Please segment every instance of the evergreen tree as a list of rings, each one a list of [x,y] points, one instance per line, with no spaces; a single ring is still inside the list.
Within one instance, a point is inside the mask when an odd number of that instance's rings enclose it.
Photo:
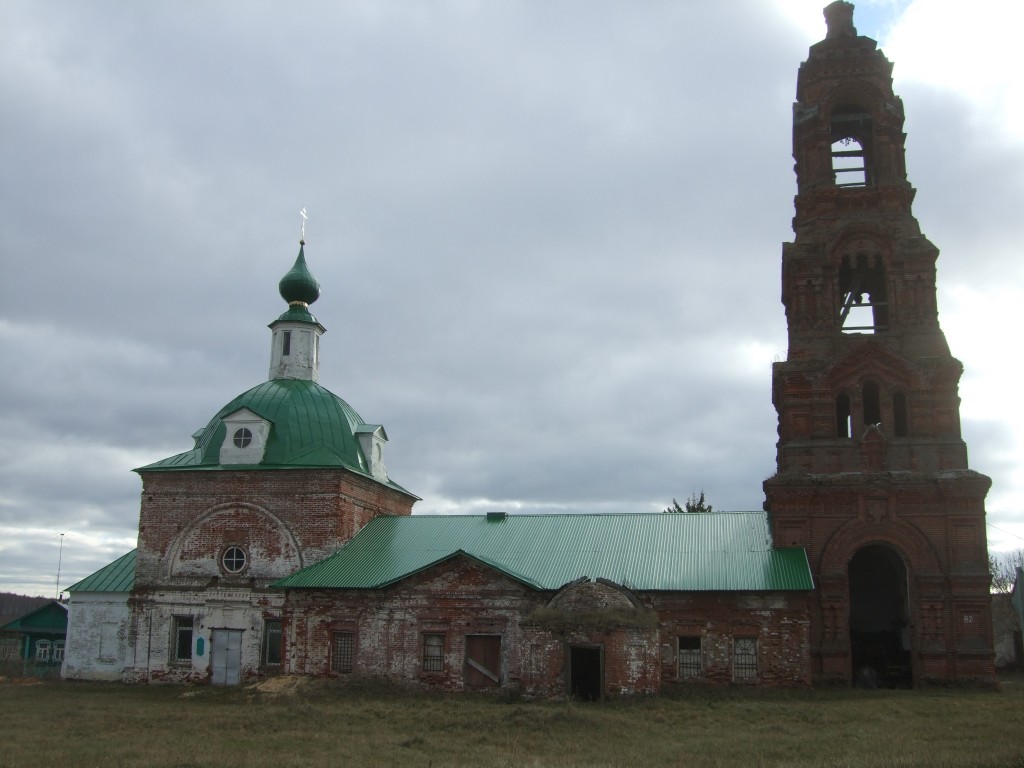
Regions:
[[[663,510],[663,513],[671,514],[676,513],[708,513],[713,512],[712,506],[706,503],[704,490],[702,489],[698,496],[695,492],[691,492],[691,496],[684,501],[684,506],[680,506],[677,500],[673,497],[672,505]]]

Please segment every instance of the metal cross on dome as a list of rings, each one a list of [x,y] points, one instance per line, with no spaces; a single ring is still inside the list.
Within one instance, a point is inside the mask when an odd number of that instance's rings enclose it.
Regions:
[[[307,212],[305,206],[299,211],[302,221],[300,227],[300,239],[304,241],[305,235],[305,224],[308,219]]]

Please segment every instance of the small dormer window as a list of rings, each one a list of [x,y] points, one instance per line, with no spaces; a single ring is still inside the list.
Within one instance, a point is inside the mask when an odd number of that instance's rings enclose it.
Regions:
[[[238,464],[256,465],[262,462],[270,435],[271,423],[248,409],[242,408],[224,418],[224,434],[219,457],[220,463],[225,465]]]
[[[233,437],[233,441],[236,448],[246,448],[251,444],[253,437],[252,432],[247,428],[243,427],[235,431]]]
[[[379,425],[372,425],[362,424],[356,430],[356,435],[361,447],[363,456],[368,464],[367,469],[372,477],[383,481],[387,481],[387,474],[383,460],[383,452],[384,444],[388,439],[383,427]]]

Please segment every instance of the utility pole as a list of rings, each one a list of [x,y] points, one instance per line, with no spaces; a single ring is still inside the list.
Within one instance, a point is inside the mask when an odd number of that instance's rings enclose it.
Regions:
[[[65,535],[65,532],[59,533],[60,539],[60,544],[58,564],[56,586],[56,593],[55,597],[58,601],[60,597],[59,583],[60,581],[60,575],[62,560],[63,539]]]

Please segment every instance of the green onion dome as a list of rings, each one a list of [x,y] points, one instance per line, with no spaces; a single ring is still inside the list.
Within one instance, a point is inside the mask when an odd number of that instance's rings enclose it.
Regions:
[[[300,241],[300,250],[294,265],[279,282],[279,291],[281,296],[289,305],[296,304],[308,305],[314,303],[320,296],[320,285],[308,269],[306,265],[304,254],[304,242]]]

